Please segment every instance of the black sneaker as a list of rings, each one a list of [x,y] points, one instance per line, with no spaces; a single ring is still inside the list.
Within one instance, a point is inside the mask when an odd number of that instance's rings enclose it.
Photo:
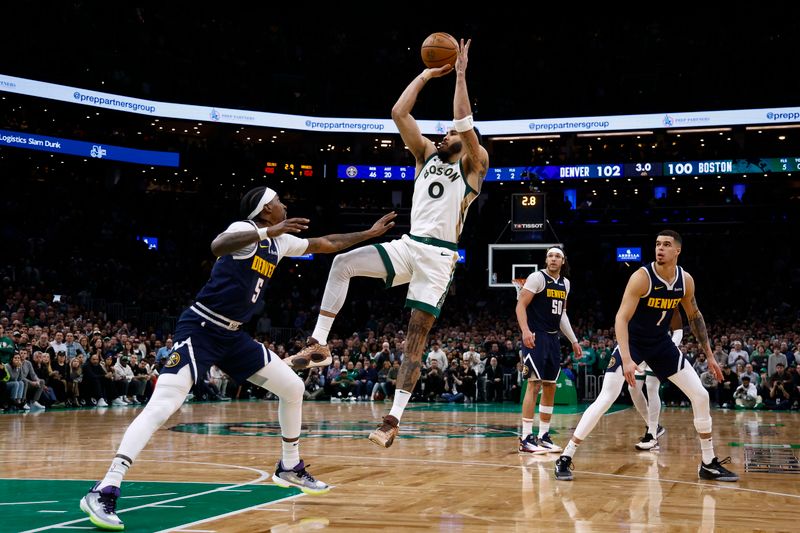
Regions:
[[[699,468],[699,476],[701,479],[734,482],[739,480],[739,476],[722,466],[722,465],[731,463],[731,457],[726,457],[720,461],[716,456],[709,465],[702,462]]]
[[[557,480],[569,481],[573,480],[573,475],[571,471],[574,467],[571,457],[563,455],[555,462],[555,476]]]
[[[658,443],[657,439],[648,432],[641,438],[639,442],[635,445],[636,449],[645,451],[646,450],[658,450]]]

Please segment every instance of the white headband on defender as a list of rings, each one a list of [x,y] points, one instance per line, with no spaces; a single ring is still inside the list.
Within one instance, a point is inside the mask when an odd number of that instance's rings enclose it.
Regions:
[[[547,255],[552,252],[559,254],[564,258],[565,256],[564,251],[559,248],[555,247],[552,247],[547,250]]]
[[[251,220],[259,214],[262,210],[264,206],[271,202],[274,197],[278,194],[273,190],[267,187],[261,199],[254,210],[248,215],[248,220]]]

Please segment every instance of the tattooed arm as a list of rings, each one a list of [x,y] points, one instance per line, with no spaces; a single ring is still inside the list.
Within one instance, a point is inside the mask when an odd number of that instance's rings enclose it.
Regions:
[[[681,304],[686,312],[691,330],[700,345],[706,354],[706,358],[709,364],[709,369],[714,375],[718,381],[722,381],[722,374],[721,369],[713,356],[713,352],[710,345],[706,324],[697,304],[695,296],[695,284],[692,276],[685,272],[685,289]]]

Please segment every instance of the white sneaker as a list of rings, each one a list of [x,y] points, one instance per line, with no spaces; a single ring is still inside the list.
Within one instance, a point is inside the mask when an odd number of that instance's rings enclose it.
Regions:
[[[45,406],[44,406],[37,401],[34,401],[31,406],[31,408],[41,410],[45,410]]]
[[[118,397],[113,400],[111,405],[114,406],[124,406],[128,404],[125,401]]]
[[[101,398],[97,401],[96,406],[99,407],[108,407],[108,403],[106,402],[104,398]]]
[[[524,439],[519,438],[519,445],[518,449],[519,453],[536,455],[548,453],[550,450],[540,445],[539,440],[535,435],[531,434]]]

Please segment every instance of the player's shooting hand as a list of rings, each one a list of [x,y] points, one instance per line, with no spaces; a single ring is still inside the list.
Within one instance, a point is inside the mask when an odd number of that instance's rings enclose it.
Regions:
[[[387,214],[382,217],[371,227],[369,231],[376,237],[384,234],[395,225],[394,220],[398,214],[394,211]]]
[[[630,359],[627,361],[623,360],[623,372],[626,382],[632,387],[636,387],[635,372],[637,368],[637,364]]]
[[[301,231],[308,229],[309,219],[303,218],[288,218],[277,224],[269,227],[268,234],[269,237],[274,237],[286,233],[298,233]]]
[[[423,71],[422,75],[424,79],[428,79],[440,77],[444,76],[450,73],[453,69],[452,65],[448,63],[441,67],[433,68],[428,68]]]
[[[471,44],[471,39],[468,39],[465,44],[463,37],[460,41],[458,54],[455,65],[456,72],[461,74],[465,73],[467,67],[468,59],[468,54],[469,48]]]
[[[522,338],[523,343],[527,348],[532,349],[535,347],[535,335],[532,331],[523,332]]]

